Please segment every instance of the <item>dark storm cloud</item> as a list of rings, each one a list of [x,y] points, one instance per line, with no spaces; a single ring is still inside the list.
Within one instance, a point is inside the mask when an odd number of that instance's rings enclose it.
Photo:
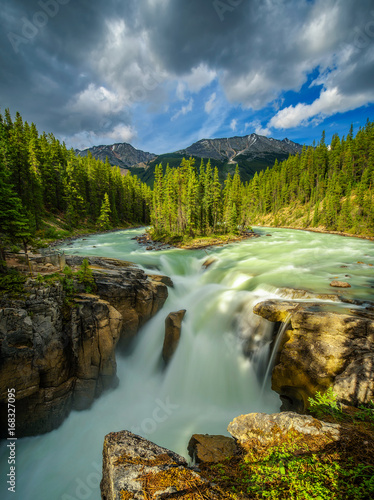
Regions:
[[[286,90],[299,90],[313,70],[320,68],[320,82],[337,100],[330,110],[338,110],[340,101],[347,96],[351,106],[361,105],[373,99],[374,4],[372,0],[362,0],[358,3],[352,0],[127,0],[37,0],[0,0],[0,46],[1,68],[0,83],[1,107],[10,106],[13,111],[19,109],[27,120],[34,119],[40,127],[64,136],[91,133],[110,138],[111,129],[115,137],[121,130],[131,138],[131,108],[140,102],[148,104],[157,111],[180,81],[179,98],[184,100],[186,91],[197,92],[216,77],[230,102],[257,109],[262,108]],[[285,111],[279,120],[274,116],[273,126],[288,126],[288,116]],[[318,102],[315,107],[321,115],[326,104],[326,98]],[[294,109],[290,109],[291,123],[298,122]],[[311,117],[315,109],[308,109]]]

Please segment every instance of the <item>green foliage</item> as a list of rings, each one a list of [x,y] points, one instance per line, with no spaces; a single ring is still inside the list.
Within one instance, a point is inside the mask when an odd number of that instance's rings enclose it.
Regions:
[[[89,263],[87,259],[84,259],[81,266],[80,267],[76,274],[79,283],[83,284],[85,288],[85,293],[90,293],[96,290],[96,285],[94,280],[92,271],[89,266]]]
[[[101,230],[106,230],[110,228],[111,226],[110,216],[111,212],[110,204],[108,194],[106,193],[105,192],[104,199],[101,206],[100,215],[98,219],[98,225]]]
[[[240,499],[244,498],[281,500],[285,499],[304,500],[328,500],[332,499],[341,500],[363,500],[374,497],[374,465],[365,461],[364,456],[360,462],[360,449],[355,450],[357,454],[350,456],[340,451],[339,443],[325,446],[322,442],[318,445],[311,440],[309,445],[303,438],[293,437],[291,433],[282,443],[261,449],[251,450],[244,456],[229,458],[217,464],[202,464],[202,475],[222,490],[222,498]]]
[[[276,162],[272,168],[255,175],[245,188],[244,203],[247,207],[248,217],[258,223],[264,222],[268,224],[281,214],[280,221],[282,225],[301,227],[313,227],[324,226],[327,230],[369,235],[374,234],[374,206],[373,202],[374,178],[374,122],[367,122],[365,127],[359,130],[355,138],[351,133],[346,139],[333,136],[329,150],[323,135],[317,147],[304,147],[300,155],[291,156],[281,163]],[[314,206],[313,216],[309,213]]]
[[[72,270],[69,266],[65,266],[63,270],[63,275],[60,280],[62,284],[64,290],[68,301],[72,298],[75,293],[74,274]]]
[[[0,295],[5,295],[15,296],[24,293],[24,285],[26,281],[26,276],[13,269],[7,269],[5,274],[0,274]]]
[[[181,238],[226,234],[230,233],[234,234],[249,224],[242,201],[243,186],[237,168],[233,179],[229,173],[223,190],[219,182],[217,167],[212,169],[210,162],[205,166],[202,160],[198,172],[195,167],[195,160],[191,158],[187,160],[183,159],[179,168],[170,169],[168,165],[164,175],[161,163],[156,166],[151,219],[153,227],[153,234],[156,238],[169,239],[171,235]]]
[[[374,425],[374,402],[372,399],[366,406],[364,405],[360,405],[359,408],[360,411],[355,414],[354,417],[355,419],[363,421],[367,421],[373,425]]]
[[[332,387],[329,387],[324,394],[318,391],[316,393],[315,398],[308,398],[309,403],[311,412],[317,416],[317,418],[322,418],[327,415],[331,415],[337,419],[341,418],[342,414],[341,406],[338,402],[338,397],[333,391]]]

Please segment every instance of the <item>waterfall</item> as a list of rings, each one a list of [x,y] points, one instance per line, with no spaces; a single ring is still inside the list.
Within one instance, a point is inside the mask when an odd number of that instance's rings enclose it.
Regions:
[[[270,357],[267,367],[262,386],[261,391],[262,395],[264,393],[269,377],[271,374],[274,367],[275,358],[278,352],[279,347],[282,340],[287,329],[290,324],[291,320],[291,316],[289,313],[281,325],[276,336]]]

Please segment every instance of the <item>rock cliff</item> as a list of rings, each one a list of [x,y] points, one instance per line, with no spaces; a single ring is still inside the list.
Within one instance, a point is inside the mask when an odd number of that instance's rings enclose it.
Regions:
[[[43,285],[31,280],[27,284],[25,294],[15,300],[3,299],[0,307],[0,413],[2,434],[6,432],[6,407],[7,389],[12,388],[16,390],[17,426],[17,437],[47,432],[59,426],[72,409],[87,409],[101,392],[116,383],[116,370],[115,349],[119,339],[133,337],[140,327],[161,308],[167,297],[167,286],[160,282],[152,280],[142,271],[132,265],[111,259],[100,259],[90,258],[97,290],[94,294],[78,293],[68,302],[61,282]],[[66,259],[71,266],[81,264],[82,258],[75,257]]]
[[[272,375],[272,389],[279,393],[284,404],[282,409],[295,409],[303,412],[308,405],[308,398],[315,396],[316,391],[324,392],[331,386],[341,402],[354,406],[369,402],[374,396],[374,314],[370,305],[357,309],[341,308],[319,302],[305,302],[269,300],[255,305],[254,312],[272,322],[282,322],[289,318],[289,322],[280,344]]]

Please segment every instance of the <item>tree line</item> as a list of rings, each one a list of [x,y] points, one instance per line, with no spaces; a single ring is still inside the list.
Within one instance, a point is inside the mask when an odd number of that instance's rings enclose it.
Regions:
[[[244,189],[244,198],[249,217],[252,221],[260,219],[268,213],[274,217],[274,225],[282,225],[282,220],[287,208],[291,211],[296,209],[305,216],[305,227],[315,227],[322,226],[329,230],[346,231],[359,234],[365,232],[374,233],[374,208],[373,204],[374,174],[374,123],[368,120],[365,127],[361,127],[354,138],[352,125],[347,136],[340,139],[338,135],[334,135],[330,145],[326,145],[324,132],[317,147],[304,147],[301,154],[295,155],[280,163],[276,162],[272,168],[256,174]]]
[[[304,217],[304,227],[315,227],[322,226],[329,230],[346,231],[359,234],[374,233],[374,208],[373,204],[374,174],[374,123],[368,120],[365,127],[360,129],[354,138],[352,125],[346,138],[334,135],[330,145],[326,144],[324,131],[317,146],[304,146],[301,154],[290,155],[288,159],[254,175],[253,179],[245,184],[241,182],[238,167],[233,178],[229,173],[223,186],[219,183],[217,166],[213,170],[210,161],[205,166],[203,159],[198,170],[193,159],[183,160],[179,168],[171,169],[167,166],[164,173],[161,163],[156,167],[151,218],[155,236],[172,235],[187,235],[191,236],[232,233],[247,229],[250,224],[263,221],[265,216],[275,225],[282,225],[288,217]]]
[[[68,229],[89,224],[94,225],[101,229],[133,223],[148,224],[150,220],[151,189],[131,174],[122,175],[120,169],[96,159],[89,155],[85,157],[76,156],[74,149],[69,149],[51,134],[39,133],[35,125],[24,122],[20,114],[16,114],[13,120],[8,109],[0,117],[0,248],[4,258],[4,246],[9,240],[26,241],[43,229],[46,213],[63,214]]]
[[[164,173],[162,164],[156,165],[151,218],[151,223],[153,227],[153,235],[158,238],[165,236],[204,236],[214,234],[236,233],[241,228],[245,228],[248,224],[248,217],[242,209],[242,193],[243,185],[237,168],[234,176],[228,175],[223,186],[220,184],[217,166],[213,169],[209,160],[206,165],[202,159],[198,170],[195,164],[195,158],[182,159],[180,168],[169,168],[168,164]]]

